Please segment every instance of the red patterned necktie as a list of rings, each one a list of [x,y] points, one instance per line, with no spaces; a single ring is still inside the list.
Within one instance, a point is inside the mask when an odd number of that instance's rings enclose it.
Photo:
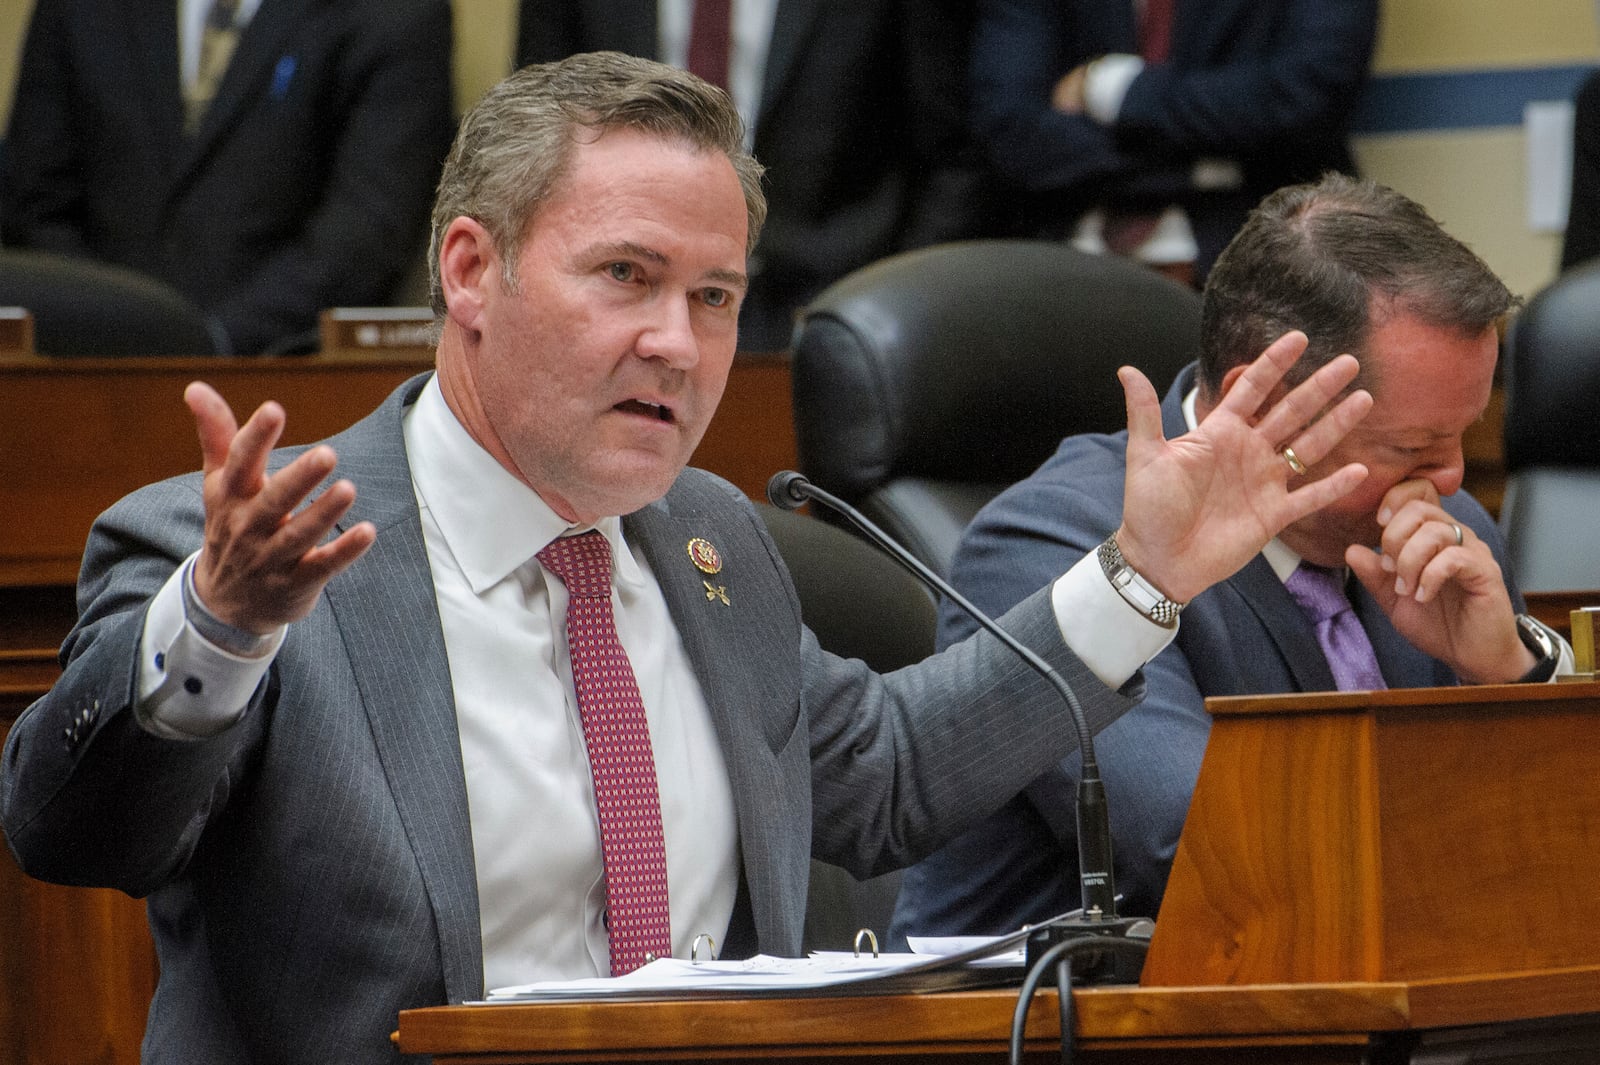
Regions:
[[[612,976],[624,975],[651,960],[672,954],[665,848],[652,750],[643,703],[632,667],[617,636],[611,604],[612,568],[609,544],[600,532],[592,531],[554,541],[537,554],[538,561],[565,584],[569,598],[566,621],[570,661],[598,807],[606,885]]]
[[[686,65],[690,72],[725,90],[729,88],[729,75],[732,5],[731,0],[694,0]]]
[[[1323,650],[1339,690],[1384,690],[1387,685],[1381,673],[1374,649],[1345,591],[1345,578],[1342,571],[1302,562],[1285,583],[1285,587],[1314,625],[1319,643]]]

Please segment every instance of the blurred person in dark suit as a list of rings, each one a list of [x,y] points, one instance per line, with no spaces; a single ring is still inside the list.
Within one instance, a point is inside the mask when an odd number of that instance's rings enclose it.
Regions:
[[[443,0],[39,0],[27,35],[0,179],[0,238],[5,244],[97,259],[137,270],[177,287],[206,313],[219,351],[257,354],[312,330],[323,307],[385,303],[420,253],[432,190],[452,134],[451,11]]]
[[[1072,239],[1087,251],[1109,250],[1143,260],[1185,280],[1202,281],[1212,262],[1261,196],[1283,185],[1313,180],[1326,171],[1356,172],[1347,139],[1349,118],[1368,72],[1378,22],[1375,0],[980,0],[972,51],[972,106],[978,137],[993,163],[1016,188],[1014,224],[1027,235]]]
[[[594,49],[616,50],[685,67],[729,91],[749,130],[749,147],[767,168],[768,222],[750,262],[751,287],[741,313],[739,346],[744,350],[787,349],[795,312],[838,277],[888,254],[933,243],[974,236],[984,231],[984,180],[966,133],[964,78],[972,0],[858,0],[852,3],[796,0],[523,0],[518,50],[521,63],[543,62]]]
[[[1600,70],[1586,77],[1576,96],[1574,114],[1573,153],[1569,215],[1563,243],[1560,266],[1563,271],[1600,256]]]

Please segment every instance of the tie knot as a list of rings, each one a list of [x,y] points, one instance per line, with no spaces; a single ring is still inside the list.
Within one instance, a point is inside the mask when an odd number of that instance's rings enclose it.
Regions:
[[[1345,575],[1342,571],[1302,562],[1285,583],[1286,588],[1300,607],[1316,624],[1351,609],[1351,603],[1345,591]]]
[[[611,593],[612,563],[609,544],[600,532],[592,530],[575,536],[560,538],[547,545],[536,556],[541,565],[560,578],[572,598],[609,598]]]

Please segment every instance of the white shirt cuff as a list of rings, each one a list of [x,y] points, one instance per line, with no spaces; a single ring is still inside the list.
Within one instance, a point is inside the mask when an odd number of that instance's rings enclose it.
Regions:
[[[1166,628],[1146,618],[1121,596],[1106,577],[1094,552],[1090,552],[1055,582],[1052,588],[1052,605],[1064,642],[1097,677],[1111,689],[1118,689],[1146,663],[1167,646],[1177,633],[1177,627]]]
[[[250,698],[267,673],[286,633],[286,627],[278,630],[260,658],[233,654],[204,639],[187,619],[183,600],[183,580],[195,556],[191,556],[172,576],[152,600],[146,614],[138,668],[136,717],[146,730],[168,739],[196,739],[216,735],[234,724],[242,716]]]
[[[1103,126],[1115,125],[1131,83],[1144,70],[1145,62],[1139,55],[1123,54],[1108,54],[1092,61],[1085,72],[1084,91],[1084,107],[1090,117]]]

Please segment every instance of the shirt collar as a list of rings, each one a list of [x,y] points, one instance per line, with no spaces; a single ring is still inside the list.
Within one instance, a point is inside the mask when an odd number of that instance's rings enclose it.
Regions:
[[[607,516],[588,526],[567,522],[552,510],[537,493],[503,467],[468,434],[444,400],[436,376],[428,382],[405,417],[404,429],[414,489],[421,505],[429,510],[474,593],[480,594],[510,574],[556,538],[594,528],[607,538],[613,558],[613,581],[619,585],[641,585],[644,576],[622,537],[620,517]]]
[[[1275,537],[1262,548],[1262,553],[1280,581],[1287,581],[1302,560],[1300,556],[1279,539]],[[1198,387],[1188,390],[1181,404],[1187,428],[1191,431],[1197,427],[1196,406]]]

